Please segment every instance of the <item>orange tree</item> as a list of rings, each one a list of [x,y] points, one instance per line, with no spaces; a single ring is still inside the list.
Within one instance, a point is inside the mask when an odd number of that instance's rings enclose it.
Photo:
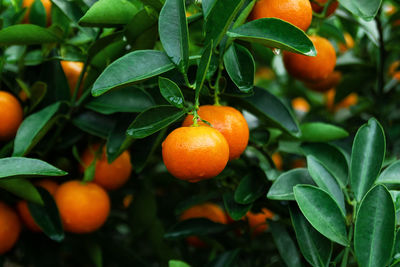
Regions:
[[[2,0],[0,7],[0,204],[0,265],[45,266],[309,266],[395,266],[399,265],[400,241],[398,213],[400,209],[400,151],[399,80],[400,2],[396,0],[109,0],[31,0]],[[35,180],[44,177],[56,187],[50,193]]]

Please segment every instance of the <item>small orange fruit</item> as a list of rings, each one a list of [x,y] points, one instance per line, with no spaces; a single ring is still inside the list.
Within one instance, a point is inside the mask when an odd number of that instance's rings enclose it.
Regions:
[[[258,68],[255,74],[255,84],[263,80],[270,80],[274,79],[275,75],[272,69],[267,67],[262,67]]]
[[[305,31],[307,30],[311,23],[312,17],[312,9],[309,0],[260,0],[256,2],[249,19],[254,20],[262,18],[276,18],[281,19],[290,23]]]
[[[9,93],[4,91],[0,91],[0,141],[6,141],[12,138],[16,135],[18,129],[23,119],[23,110],[20,103],[16,97]]]
[[[254,213],[250,211],[246,214],[247,219],[253,236],[258,235],[267,230],[268,229],[268,225],[266,220],[274,217],[274,214],[266,208],[262,208],[261,212],[259,213]]]
[[[47,21],[47,25],[50,25],[51,23],[51,7],[52,5],[50,0],[40,0],[42,3],[45,9]],[[23,20],[25,24],[29,22],[29,17],[31,9],[31,7],[35,0],[23,0],[22,4],[22,8],[23,7],[28,9]]]
[[[83,69],[84,64],[82,62],[66,61],[60,61],[63,70],[66,76],[70,89],[71,95],[73,95],[77,83],[80,75]],[[83,80],[82,82],[78,92],[78,97],[82,94],[83,86]]]
[[[294,98],[291,103],[294,110],[302,113],[306,113],[309,112],[310,108],[310,106],[308,102],[303,98],[301,97],[296,97],[298,98]]]
[[[178,179],[186,180],[190,182],[197,182],[214,177],[220,173],[225,167],[229,158],[229,146],[224,136],[217,130],[211,127],[205,126],[199,126],[197,127],[181,127],[176,129],[169,134],[162,145],[162,154],[164,163],[169,172]]]
[[[247,146],[249,137],[249,130],[248,125],[243,115],[236,109],[232,107],[227,106],[205,105],[199,107],[198,114],[200,118],[210,123],[212,127],[216,129],[222,133],[228,143],[229,147],[229,160],[239,158]],[[183,122],[182,126],[187,127],[193,125],[193,115],[188,115]],[[207,124],[203,122],[198,123],[202,125],[207,126]]]
[[[14,246],[18,239],[21,231],[21,224],[17,214],[13,209],[3,202],[0,202],[0,256],[8,251]]]
[[[316,36],[311,36],[310,39],[313,43],[317,52],[317,56],[313,57],[306,56],[289,52],[284,52],[283,57],[285,67],[289,74],[295,78],[304,81],[309,82],[313,82],[325,79],[332,73],[336,64],[336,55],[335,50],[331,43],[326,39],[322,37]]]
[[[334,103],[336,92],[334,88],[326,92],[325,96],[327,109],[333,112],[335,112],[339,110],[339,109],[348,108],[358,103],[358,96],[355,92],[350,94],[340,102],[336,104]]]
[[[314,12],[318,13],[322,13],[328,0],[313,0],[311,3],[312,8]],[[328,17],[333,14],[338,7],[339,5],[338,1],[332,1],[327,10],[325,18],[326,17]]]
[[[114,190],[119,188],[125,184],[131,176],[132,168],[129,151],[125,151],[111,163],[108,163],[105,147],[103,147],[102,153],[96,160],[95,173],[93,182],[101,186],[107,190]],[[83,173],[85,169],[90,166],[94,159],[96,151],[101,147],[97,144],[87,148],[83,153],[81,158],[83,167],[81,165],[81,170]]]
[[[72,180],[61,184],[55,194],[55,199],[65,230],[74,233],[90,233],[100,228],[105,223],[110,211],[110,200],[106,191],[101,187],[94,183],[86,183],[76,180]]]
[[[26,200],[22,200],[17,203],[17,209],[22,220],[27,227],[29,229],[34,232],[40,232],[42,231],[33,218],[29,210],[28,205]],[[47,190],[53,197],[58,187],[57,183],[53,181],[48,179],[45,179],[35,183],[38,186],[42,187]]]
[[[350,34],[346,32],[347,33],[344,33],[345,44],[341,43],[338,44],[339,51],[343,53],[350,49],[352,49],[354,46],[354,40]]]
[[[292,169],[298,168],[302,168],[306,167],[306,163],[305,159],[301,158],[293,160],[292,164],[291,168],[292,166]]]
[[[394,14],[395,12],[396,14],[397,8],[392,4],[388,4],[383,6],[384,13],[386,16],[390,16]]]
[[[275,166],[278,170],[282,170],[283,165],[283,161],[281,155],[277,152],[273,154],[272,154],[271,158]]]
[[[320,92],[325,92],[337,86],[341,80],[342,76],[341,72],[337,71],[334,71],[330,74],[324,79],[318,81],[312,82],[306,82],[305,85],[310,89],[313,91]]]
[[[389,70],[389,75],[393,78],[399,80],[400,80],[400,62],[399,60],[394,62],[390,65]]]

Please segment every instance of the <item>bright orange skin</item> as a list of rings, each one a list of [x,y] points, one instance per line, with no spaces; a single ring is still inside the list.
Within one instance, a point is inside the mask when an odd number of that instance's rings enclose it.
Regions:
[[[132,168],[129,151],[125,151],[116,159],[112,163],[108,163],[106,154],[105,147],[103,147],[103,151],[101,156],[96,159],[96,164],[94,178],[93,182],[101,186],[107,190],[113,190],[117,189],[121,187],[128,181],[130,177],[132,172]],[[95,145],[87,148],[83,153],[81,159],[83,165],[86,168],[90,166],[94,159],[96,151],[99,149],[99,145]],[[81,167],[81,171],[83,172],[85,168]]]
[[[271,158],[275,166],[278,170],[282,170],[283,165],[283,161],[281,155],[277,152],[273,154],[272,154]]]
[[[305,99],[301,97],[296,97],[298,98],[294,98],[291,103],[294,110],[305,113],[309,112],[310,108],[310,106],[309,104]]]
[[[47,24],[48,25],[52,24],[51,23],[51,7],[52,5],[50,0],[41,0],[46,12]],[[24,23],[28,23],[29,21],[29,17],[31,6],[34,2],[36,0],[23,0],[22,7],[27,8],[28,8],[27,12],[25,14],[24,20],[23,18]]]
[[[325,5],[328,1],[329,0],[314,0],[315,2],[311,2],[312,10],[317,13],[322,13]],[[338,7],[339,6],[339,2],[337,1],[333,1],[329,6],[325,17],[328,17],[333,14]],[[315,3],[316,1],[318,3]]]
[[[21,224],[17,214],[13,209],[3,202],[0,202],[0,256],[8,251],[14,246],[18,239],[21,231]]]
[[[396,61],[392,63],[389,68],[389,75],[393,78],[399,80],[400,80],[400,61]]]
[[[325,79],[311,83],[305,83],[306,86],[313,91],[320,92],[325,92],[337,86],[341,80],[342,76],[341,72],[337,71],[333,71],[332,73],[328,75]]]
[[[29,229],[34,232],[40,232],[42,231],[38,225],[37,225],[32,216],[29,210],[28,205],[26,200],[22,200],[17,203],[17,209],[20,216],[22,220],[27,227]],[[58,188],[58,184],[51,180],[45,179],[35,183],[38,186],[42,187],[47,190],[50,194],[54,196],[55,193]]]
[[[350,34],[348,33],[344,33],[344,38],[346,42],[345,44],[341,43],[338,44],[339,51],[343,53],[350,49],[352,49],[354,46],[354,40]]]
[[[262,208],[261,212],[259,213],[254,213],[249,211],[246,215],[253,237],[262,233],[268,229],[268,225],[266,221],[268,219],[274,218],[274,214],[266,208]]]
[[[169,172],[178,179],[185,180],[192,182],[197,182],[217,176],[225,167],[229,158],[229,146],[224,136],[217,130],[211,127],[205,126],[200,126],[196,127],[181,127],[176,129],[168,135],[162,145],[162,154],[164,163]]]
[[[212,203],[203,203],[205,204],[196,205],[184,211],[180,217],[180,221],[196,218],[206,218],[216,223],[227,224],[228,220],[226,215],[224,211],[217,205]],[[189,244],[195,247],[201,248],[207,245],[196,236],[189,236],[186,240]]]
[[[110,200],[106,191],[101,187],[94,183],[86,183],[76,180],[72,180],[60,185],[55,195],[55,199],[63,224],[65,230],[74,233],[90,233],[100,228],[105,222],[110,212]]]
[[[232,160],[240,157],[240,156],[246,148],[248,143],[249,135],[249,130],[248,125],[243,115],[239,111],[232,107],[226,106],[205,105],[199,107],[198,113],[200,118],[210,123],[212,126],[214,128],[221,132],[227,141],[229,146],[229,160]],[[183,122],[182,126],[187,127],[193,124],[193,115],[188,115]],[[200,125],[208,126],[203,122],[199,122]]]
[[[336,55],[335,50],[331,43],[326,39],[322,37],[316,36],[311,36],[310,39],[313,43],[316,49],[317,53],[316,57],[310,57],[302,55],[289,52],[284,52],[283,57],[285,67],[288,73],[295,78],[304,81],[309,82],[313,82],[325,79],[332,73],[336,64]]]
[[[312,9],[309,0],[260,0],[256,2],[249,19],[254,20],[262,18],[276,18],[281,19],[290,23],[305,31],[307,30],[311,23],[312,17]]]
[[[0,141],[7,141],[15,136],[18,129],[23,119],[23,111],[22,107],[20,103],[16,97],[9,93],[4,91],[0,91]]]
[[[81,72],[82,72],[84,64],[82,62],[66,61],[60,61],[62,67],[67,79],[70,89],[71,95],[73,95],[77,83]],[[82,94],[83,86],[80,86],[78,93],[78,97]],[[83,81],[82,84],[83,85]]]
[[[357,104],[358,100],[358,96],[356,93],[352,93],[350,94],[340,102],[335,105],[334,101],[335,97],[336,91],[335,89],[330,89],[325,95],[326,101],[326,105],[329,111],[335,112],[339,110],[340,109],[347,108],[356,104]]]

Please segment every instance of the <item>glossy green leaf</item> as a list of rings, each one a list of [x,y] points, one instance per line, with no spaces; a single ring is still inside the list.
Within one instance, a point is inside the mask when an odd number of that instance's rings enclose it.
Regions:
[[[155,105],[154,101],[150,94],[138,87],[133,86],[129,86],[129,87],[113,90],[101,96],[94,99],[86,104],[85,107],[92,110],[105,115],[121,112],[131,113],[132,112],[141,112],[145,110],[150,107]]]
[[[169,260],[168,265],[168,267],[190,267],[190,265],[182,261],[176,260]]]
[[[152,134],[168,126],[182,117],[186,113],[181,109],[179,109],[173,106],[157,106],[150,108],[139,114],[129,127],[126,133],[133,138],[143,138]]]
[[[346,213],[343,191],[342,191],[338,183],[331,173],[327,170],[323,164],[319,162],[316,158],[310,155],[311,156],[307,156],[307,164],[308,170],[311,176],[319,188],[323,189],[325,191],[330,194],[332,198],[336,201],[342,212],[345,217]]]
[[[232,250],[223,252],[222,254],[217,256],[213,261],[206,265],[206,267],[224,267],[233,266],[235,265],[235,261],[239,255],[240,249],[237,248],[237,249]]]
[[[30,178],[48,176],[62,176],[67,174],[67,172],[61,170],[43,161],[36,159],[20,157],[9,157],[0,159],[0,178],[9,178],[28,177]]]
[[[43,3],[39,0],[35,0],[31,6],[30,5],[29,18],[29,22],[30,24],[34,24],[42,27],[46,27],[47,21],[46,16],[47,18],[45,7],[44,9]]]
[[[60,41],[60,39],[48,29],[40,27],[36,25],[30,24],[16,24],[18,25],[13,25],[6,28],[0,30],[0,45],[29,45],[49,43],[55,43]]]
[[[117,43],[122,41],[123,36],[123,32],[119,31],[117,31],[103,37],[94,42],[89,48],[87,54],[88,52],[88,56],[87,60],[90,64],[92,60],[92,59],[96,57],[97,56],[108,47],[113,43]]]
[[[112,117],[103,115],[95,112],[89,111],[84,111],[73,118],[72,123],[77,127],[83,131],[88,133],[99,137],[105,139],[107,138],[114,127],[116,122],[114,121]]]
[[[319,35],[326,38],[332,38],[341,43],[346,43],[344,36],[342,31],[332,23],[326,22],[322,23],[318,31],[318,35]]]
[[[134,140],[126,135],[126,131],[131,123],[132,119],[130,114],[122,114],[116,118],[116,123],[114,127],[107,138],[106,152],[107,154],[107,160],[110,164],[127,149],[128,149]],[[145,155],[140,155],[143,156]]]
[[[127,0],[100,0],[93,4],[83,17],[79,21],[79,25],[87,27],[115,27],[128,24],[133,17],[138,11],[136,7],[132,3]]]
[[[164,2],[166,1],[163,0],[141,0],[143,3],[152,7],[158,11],[160,11],[162,7]]]
[[[200,61],[199,66],[196,73],[195,95],[195,102],[198,103],[199,98],[207,73],[208,69],[209,69],[212,56],[212,49],[213,41],[211,41],[209,45],[205,48],[202,54]]]
[[[302,141],[313,142],[327,142],[347,137],[349,135],[347,131],[342,128],[330,124],[319,122],[312,122],[308,123],[304,123],[300,125],[300,128],[302,133],[301,137],[300,137]]]
[[[207,19],[207,18],[210,13],[210,12],[217,1],[218,0],[202,0],[202,2],[201,2],[204,15],[204,18]]]
[[[287,266],[296,267],[302,267],[301,260],[299,253],[295,244],[288,232],[283,225],[277,222],[273,221],[269,221],[268,223],[270,227],[273,238],[280,255],[283,261],[285,262]]]
[[[255,62],[250,52],[244,47],[240,45],[233,43],[230,47],[225,53],[223,58],[225,67],[230,77],[239,89],[241,91],[245,93],[249,93],[253,89],[255,70]]]
[[[13,156],[17,156],[17,157],[26,155],[45,135],[49,131],[56,121],[57,119],[55,115],[59,109],[61,104],[60,102],[57,102],[31,115],[24,119],[19,128],[16,135],[14,145]]]
[[[253,8],[257,1],[258,0],[252,0],[250,1],[246,1],[247,5],[240,11],[240,15],[238,17],[234,22],[233,26],[232,27],[233,29],[238,27],[245,23]]]
[[[267,188],[266,182],[263,173],[251,173],[242,178],[236,190],[234,195],[234,199],[237,203],[242,204],[248,204],[252,203],[264,194]]]
[[[350,181],[351,187],[357,201],[360,202],[364,195],[373,185],[381,169],[385,155],[386,145],[385,136],[381,125],[374,119],[370,119],[367,124],[364,124],[358,131],[355,137],[353,144],[350,167]]]
[[[344,7],[355,15],[367,21],[369,21],[373,19],[376,15],[380,7],[382,0],[339,0],[339,3]]]
[[[321,267],[325,267],[329,264],[332,253],[332,242],[317,231],[313,227],[307,220],[296,205],[292,205],[290,208],[290,214],[297,241],[303,256],[312,266]]]
[[[184,106],[184,98],[182,93],[178,85],[174,82],[166,78],[160,77],[159,76],[159,81],[158,79],[160,91],[163,97],[172,105],[173,105],[178,108],[183,108]]]
[[[266,155],[262,152],[256,148],[252,146],[248,146],[245,152],[247,157],[252,161],[254,160],[258,167],[262,170],[263,170],[266,176],[269,181],[275,181],[278,176],[280,175],[279,171],[275,168],[273,166],[270,159],[268,159]]]
[[[154,9],[146,8],[144,8],[135,14],[135,15],[128,25],[126,25],[125,30],[125,36],[126,36],[129,43],[132,44],[136,41],[138,37],[146,31],[152,28],[157,23],[158,15]]]
[[[396,161],[390,165],[381,173],[376,181],[376,183],[398,184],[400,183],[400,161]]]
[[[229,37],[250,42],[259,43],[267,46],[281,49],[292,52],[310,56],[316,56],[316,50],[311,41],[303,31],[289,23],[276,18],[261,18],[263,19],[254,20],[234,29],[230,30],[227,34]]]
[[[344,246],[348,246],[347,232],[345,218],[341,210],[333,198],[326,192],[314,186],[308,185],[298,185],[294,187],[294,195],[299,207],[303,214],[314,228],[323,235],[331,240]]]
[[[294,186],[302,184],[309,184],[313,185],[315,184],[310,175],[307,169],[301,168],[297,168],[299,169],[294,169],[287,172],[282,173],[276,180],[272,185],[269,190],[267,196],[269,199],[278,200],[295,200],[294,194],[293,190]]]
[[[188,25],[186,15],[185,0],[166,0],[159,17],[159,32],[160,40],[166,53],[172,61],[182,73],[187,72],[189,57]]]
[[[197,218],[185,220],[180,222],[167,232],[164,236],[167,239],[179,239],[190,236],[195,235],[203,236],[222,232],[227,230],[227,226],[222,224],[216,223],[204,218]]]
[[[395,237],[395,208],[390,194],[384,185],[378,185],[374,187],[366,194],[359,207],[355,224],[354,243],[355,255],[360,266],[362,267],[366,266],[370,267],[375,266],[387,266],[390,260]]]
[[[29,180],[23,179],[3,179],[1,180],[0,181],[0,188],[2,188],[6,190],[23,199],[39,204],[43,204],[42,198],[41,197],[37,190]]]
[[[168,57],[164,52],[153,50],[138,50],[125,55],[112,63],[107,67],[95,82],[92,88],[92,92],[93,96],[98,96],[116,87],[120,87],[153,77],[168,71],[174,68],[174,64],[170,61]]]
[[[232,192],[228,192],[223,195],[223,198],[225,209],[228,213],[231,218],[236,221],[242,219],[251,208],[252,204],[241,204],[237,203],[234,199],[234,195]]]

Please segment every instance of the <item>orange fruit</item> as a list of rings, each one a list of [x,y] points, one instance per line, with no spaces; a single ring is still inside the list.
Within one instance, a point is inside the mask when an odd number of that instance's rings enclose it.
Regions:
[[[131,176],[132,168],[129,151],[125,151],[111,163],[108,163],[105,147],[103,147],[102,153],[96,160],[95,173],[93,182],[101,186],[107,190],[114,190],[119,188],[125,184]],[[82,173],[94,160],[96,151],[101,147],[97,144],[87,148],[83,153],[81,159],[83,166],[81,166]]]
[[[392,63],[389,68],[389,75],[393,78],[399,80],[400,80],[400,61],[396,61]]]
[[[312,17],[312,9],[309,0],[260,0],[256,2],[249,19],[254,20],[262,18],[276,18],[281,19],[290,23],[305,31],[307,30],[311,23]]]
[[[106,191],[101,187],[94,183],[86,183],[76,180],[72,180],[61,184],[55,194],[55,199],[63,224],[65,230],[74,233],[90,233],[100,228],[105,222],[110,212],[110,200]]]
[[[258,83],[259,81],[266,80],[270,80],[274,79],[275,75],[272,69],[267,67],[262,67],[258,68],[255,74],[255,83]]]
[[[300,80],[308,82],[313,82],[325,79],[332,73],[336,64],[336,55],[335,50],[331,43],[326,39],[322,37],[316,36],[311,36],[310,39],[313,43],[317,52],[317,56],[313,57],[306,56],[285,51],[283,55],[284,64],[286,69],[291,76]]]
[[[249,137],[249,130],[248,125],[246,121],[241,112],[232,107],[226,106],[205,105],[199,107],[198,114],[200,118],[210,123],[212,127],[218,130],[225,138],[228,143],[229,147],[229,160],[239,158],[247,146]],[[182,126],[187,127],[193,124],[193,115],[188,115],[183,122]],[[203,122],[199,122],[200,125],[209,126]]]
[[[327,109],[333,112],[335,112],[339,110],[340,109],[347,108],[356,104],[357,104],[358,100],[358,96],[355,92],[350,94],[340,102],[336,104],[334,103],[336,92],[337,91],[333,88],[334,89],[329,90],[325,95]]]
[[[283,161],[281,155],[277,152],[273,154],[272,154],[271,158],[275,166],[278,170],[282,170],[283,165]]]
[[[390,4],[386,5],[384,7],[384,13],[386,16],[390,16],[394,14],[395,12],[396,14],[397,9],[394,5]]]
[[[80,75],[83,69],[84,64],[82,62],[66,61],[60,61],[63,70],[67,79],[70,89],[71,95],[73,95],[77,83]],[[82,94],[83,86],[83,80],[82,82],[78,92],[78,97]]]
[[[29,230],[36,232],[40,232],[42,231],[33,218],[29,210],[28,205],[26,200],[22,200],[17,203],[17,209],[20,216],[22,220]],[[53,181],[48,179],[45,179],[35,183],[38,186],[42,187],[47,190],[53,197],[58,187],[57,183]]]
[[[4,91],[0,91],[0,141],[6,141],[12,138],[16,135],[18,129],[23,119],[23,111],[22,107],[20,103],[16,97],[9,93]]]
[[[51,7],[52,5],[50,0],[40,0],[42,3],[45,9],[47,21],[47,25],[50,25],[51,23]],[[29,17],[31,9],[31,7],[35,0],[23,0],[22,5],[22,7],[27,8],[27,12],[25,14],[24,20],[23,18],[24,23],[28,23],[29,21]]]
[[[322,13],[324,9],[325,5],[328,1],[329,0],[312,0],[311,2],[312,10],[317,13]],[[332,1],[327,10],[325,18],[326,17],[328,17],[333,14],[338,7],[339,5],[338,1]]]
[[[303,98],[301,97],[296,97],[298,98],[294,98],[291,103],[292,103],[292,106],[295,111],[300,111],[298,112],[306,113],[310,110],[310,106],[308,102]]]
[[[341,80],[342,76],[341,72],[337,71],[334,71],[330,74],[324,79],[318,81],[312,82],[306,82],[305,85],[310,89],[313,91],[320,92],[325,92],[337,86]]]
[[[176,129],[170,133],[162,144],[162,155],[164,163],[168,171],[174,176],[179,179],[186,180],[190,182],[197,182],[214,177],[220,173],[225,167],[229,158],[229,146],[224,136],[217,130],[211,127],[205,126],[200,126],[196,127],[181,127]]]
[[[205,218],[210,220],[216,223],[227,224],[228,220],[225,213],[218,205],[211,203],[203,203],[205,204],[196,205],[186,210],[181,214],[180,219],[181,221],[196,218]],[[195,247],[204,247],[207,245],[196,236],[189,236],[186,240],[189,244]]]
[[[291,168],[292,166],[292,169],[298,168],[302,168],[306,167],[306,161],[302,158],[298,159],[293,160],[292,164]]]
[[[4,254],[12,248],[17,241],[19,237],[21,230],[21,224],[17,214],[13,209],[3,202],[0,202],[0,255]]]
[[[345,44],[341,43],[338,44],[339,51],[343,53],[347,51],[348,49],[352,49],[354,46],[354,40],[350,34],[346,32],[347,33],[344,33]]]
[[[267,230],[268,229],[268,225],[266,220],[274,217],[274,214],[266,208],[262,208],[261,212],[257,213],[254,213],[250,211],[246,214],[247,219],[253,236],[258,235]]]

